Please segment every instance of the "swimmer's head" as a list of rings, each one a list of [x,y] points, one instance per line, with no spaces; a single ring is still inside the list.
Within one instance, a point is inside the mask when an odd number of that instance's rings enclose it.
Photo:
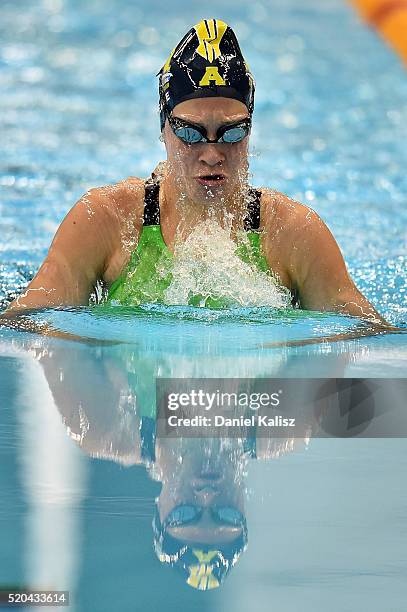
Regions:
[[[243,56],[235,34],[231,28],[221,20],[213,19],[206,19],[201,21],[188,32],[173,50],[166,62],[158,74],[159,78],[160,111],[161,129],[164,128],[166,118],[174,109],[176,105],[191,99],[220,97],[238,100],[247,108],[248,114],[253,115],[255,84],[248,66]]]
[[[179,534],[172,534],[167,526],[168,520],[162,522],[157,508],[153,521],[154,541],[154,548],[157,556],[160,561],[179,571],[184,577],[187,584],[193,588],[206,591],[218,588],[235,565],[247,546],[247,528],[245,519],[242,514],[240,527],[235,527],[233,532],[223,534],[222,540],[212,537],[210,542],[207,541],[203,543],[196,539],[186,538]],[[191,511],[194,507],[182,506],[175,510],[177,519],[181,509],[189,521],[194,521]],[[223,531],[229,529],[227,524],[223,527]],[[217,509],[219,513],[223,509]],[[222,530],[218,529],[221,535]],[[182,530],[181,526],[178,531]]]
[[[245,496],[245,477],[248,458],[242,440],[236,439],[159,438],[156,447],[156,464],[162,484],[161,492],[156,501],[156,509],[153,523],[155,552],[162,563],[180,570],[189,586],[200,590],[214,589],[220,585],[246,548],[248,535],[244,506]]]
[[[246,182],[248,167],[248,141],[254,104],[254,80],[244,59],[234,32],[229,26],[219,19],[203,20],[191,29],[175,48],[159,73],[160,111],[161,125],[169,163],[180,184],[180,191],[194,202],[219,202],[237,192],[241,183]]]

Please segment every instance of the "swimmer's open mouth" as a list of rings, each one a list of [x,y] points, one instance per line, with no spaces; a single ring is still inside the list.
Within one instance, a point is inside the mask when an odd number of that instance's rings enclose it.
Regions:
[[[201,184],[207,186],[214,186],[222,184],[225,180],[226,176],[222,174],[205,174],[207,175],[203,175],[196,177],[196,180]]]

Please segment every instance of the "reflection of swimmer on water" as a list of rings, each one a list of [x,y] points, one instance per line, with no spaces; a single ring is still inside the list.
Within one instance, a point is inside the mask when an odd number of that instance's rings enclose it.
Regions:
[[[74,206],[62,223],[41,268],[24,293],[11,304],[10,310],[86,304],[99,281],[108,289],[108,303],[131,304],[143,302],[186,303],[216,307],[233,304],[287,306],[291,303],[305,309],[345,313],[379,322],[383,320],[366,298],[360,293],[349,276],[340,250],[329,230],[313,210],[275,191],[251,188],[248,184],[248,145],[254,105],[254,81],[232,29],[220,20],[211,19],[202,21],[189,31],[173,51],[159,74],[161,130],[167,153],[167,161],[147,182],[131,177],[113,186],[91,190]]]
[[[154,378],[158,366],[164,375],[171,374],[170,368],[181,369],[175,357],[173,363],[146,363],[145,354],[139,356],[128,347],[84,350],[78,343],[65,347],[55,342],[51,347],[35,345],[31,348],[44,371],[48,384],[69,436],[85,453],[94,458],[113,461],[124,466],[144,465],[151,477],[163,484],[157,500],[153,523],[154,549],[160,561],[180,570],[190,586],[203,590],[218,587],[237,561],[247,545],[248,531],[245,515],[245,478],[247,465],[250,460],[264,460],[273,459],[305,447],[308,442],[310,428],[307,424],[303,431],[297,430],[297,438],[270,438],[253,436],[225,439],[194,439],[159,437],[156,433],[155,407],[149,401],[154,392]],[[131,368],[131,373],[125,366],[126,362]]]
[[[249,459],[270,459],[279,457],[305,445],[306,441],[299,439],[259,440],[258,450],[255,441],[248,439],[175,439],[155,437],[155,420],[148,416],[140,417],[130,411],[125,413],[122,406],[99,406],[99,412],[88,415],[84,406],[76,415],[74,410],[64,419],[71,438],[90,456],[114,461],[126,466],[145,465],[150,475],[162,485],[156,504],[153,520],[154,549],[160,561],[181,571],[189,585],[200,590],[206,590],[219,587],[246,547],[248,539],[248,529],[245,516],[245,475]],[[105,426],[108,420],[112,426],[110,430]]]

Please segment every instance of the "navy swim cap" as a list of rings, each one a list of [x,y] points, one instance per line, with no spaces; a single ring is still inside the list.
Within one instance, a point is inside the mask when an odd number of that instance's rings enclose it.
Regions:
[[[210,19],[201,21],[191,29],[174,49],[159,74],[160,115],[161,131],[164,127],[166,117],[176,105],[189,99],[207,97],[224,97],[236,99],[245,104],[251,116],[254,106],[255,82],[245,61],[235,34],[231,28],[224,22],[216,19]]]
[[[153,521],[154,541],[154,549],[159,560],[177,570],[184,578],[187,584],[193,588],[206,591],[219,587],[237,562],[247,546],[247,527],[245,523],[241,534],[232,542],[215,545],[186,543],[169,535],[166,531],[163,531],[157,506]]]

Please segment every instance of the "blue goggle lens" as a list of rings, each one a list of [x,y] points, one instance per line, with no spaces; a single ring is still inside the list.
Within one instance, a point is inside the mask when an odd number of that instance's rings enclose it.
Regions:
[[[181,127],[174,130],[175,135],[186,143],[191,144],[197,143],[203,140],[203,135],[197,130],[192,127]]]
[[[175,526],[185,524],[190,522],[194,520],[199,514],[199,510],[194,506],[185,505],[183,506],[179,506],[172,510],[168,516],[165,522],[170,526]]]
[[[244,139],[248,133],[248,130],[241,127],[234,127],[227,130],[223,133],[221,140],[226,143],[235,143],[240,141]]]
[[[219,520],[224,523],[235,526],[240,526],[244,521],[243,517],[240,511],[235,508],[231,507],[221,507],[216,509],[216,513]]]

